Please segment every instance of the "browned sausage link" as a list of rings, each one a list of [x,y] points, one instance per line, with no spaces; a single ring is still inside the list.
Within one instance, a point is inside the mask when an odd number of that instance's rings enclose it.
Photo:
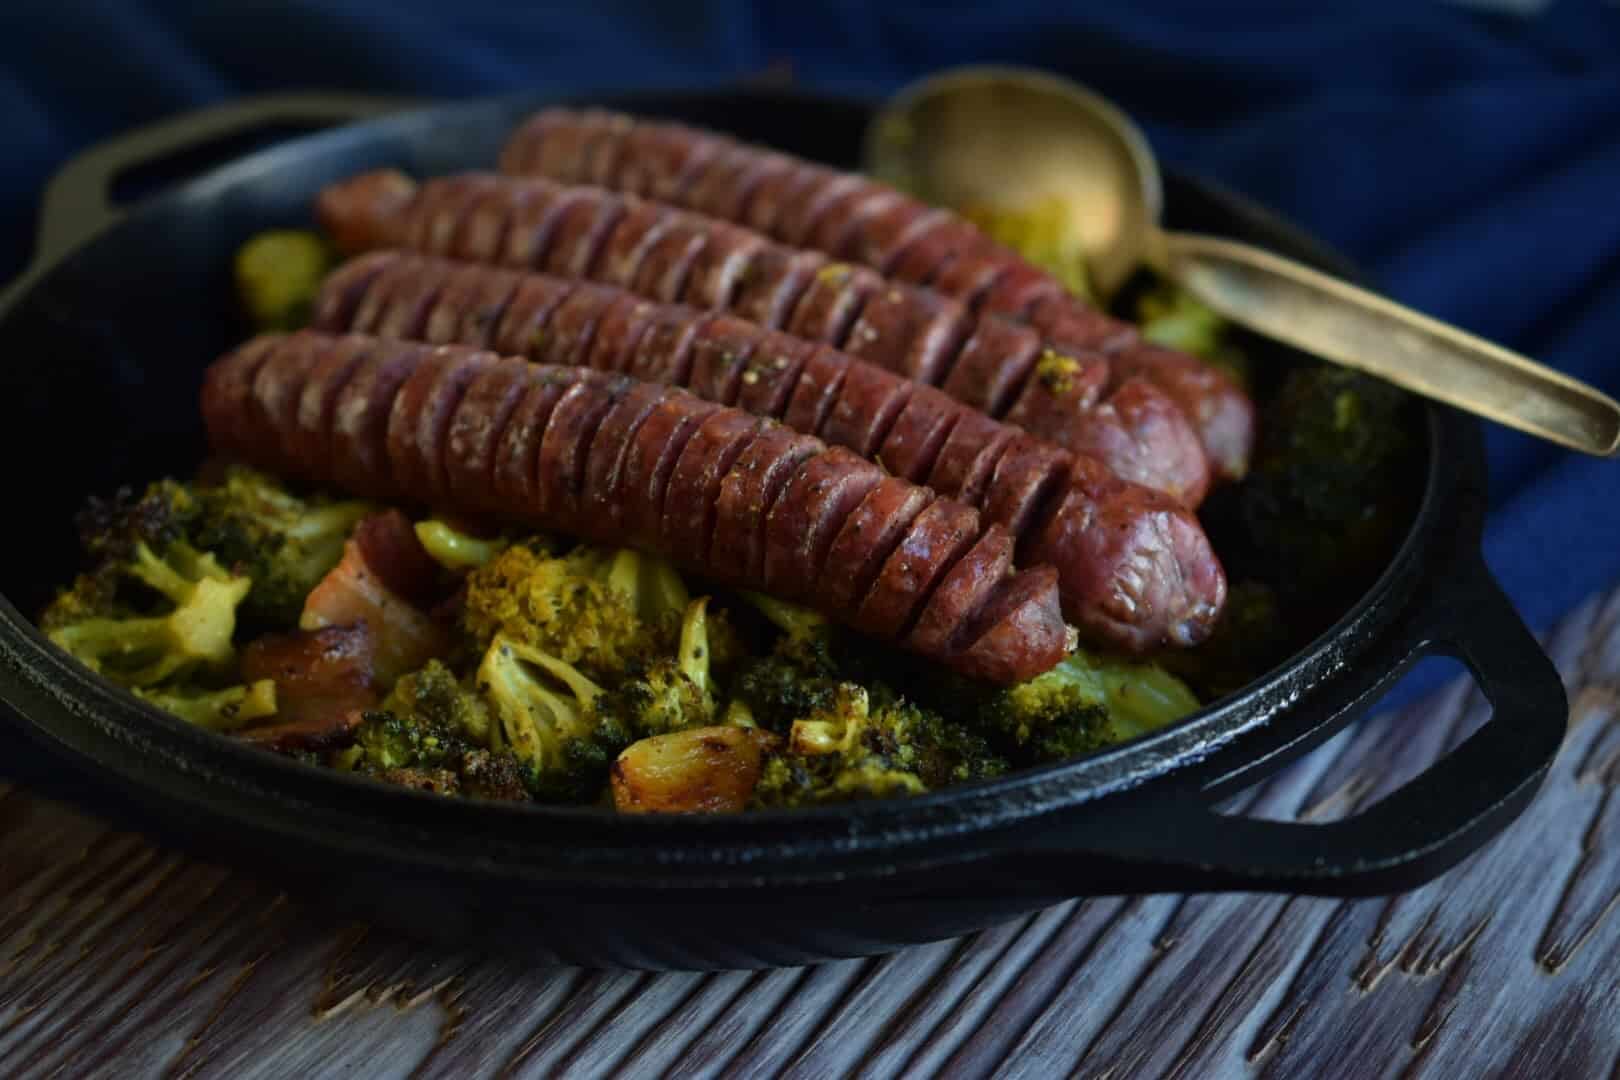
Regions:
[[[590,279],[605,241],[627,209],[624,200],[604,192],[600,197],[576,200],[560,217],[542,260],[535,268],[566,277]]]
[[[247,441],[258,426],[251,424],[247,411],[253,405],[252,388],[259,369],[284,339],[267,333],[239,347],[230,355],[228,363],[221,361],[219,376],[205,382],[200,394],[200,404],[210,444],[227,457],[255,456],[265,450],[250,446]]]
[[[593,277],[602,282],[628,288],[633,281],[647,253],[661,238],[675,220],[668,208],[655,203],[640,202],[632,204],[607,237]]]
[[[734,306],[738,290],[753,260],[766,245],[764,238],[748,230],[720,223],[707,232],[704,243],[691,263],[680,298],[682,302],[698,307],[730,311]]]
[[[847,341],[864,307],[886,284],[881,277],[869,270],[840,263],[829,263],[817,271],[785,322],[779,328],[804,339],[837,345]]]
[[[675,302],[684,293],[695,263],[707,244],[705,233],[690,216],[676,211],[669,211],[666,218],[668,226],[657,241],[647,250],[632,278],[624,286],[647,297],[666,302]]]
[[[354,377],[374,347],[372,339],[352,335],[344,338],[340,345],[327,351],[311,372],[300,396],[293,433],[289,446],[291,457],[297,463],[299,475],[311,476],[318,474],[321,463],[330,457],[335,406],[349,380]]]
[[[1211,478],[1210,461],[1197,434],[1181,409],[1157,385],[1135,375],[1117,384],[1089,414],[1090,423],[1075,430],[1075,437],[1068,447],[1077,453],[1102,460],[1122,479],[1167,493],[1186,506],[1197,506],[1207,493]],[[1008,418],[1017,421],[1016,411]]]
[[[505,243],[499,250],[496,261],[517,268],[530,268],[539,266],[551,250],[555,235],[565,217],[578,205],[592,201],[593,197],[589,189],[579,188],[558,189],[548,186],[535,186],[523,192],[504,191],[502,212],[509,223],[505,233]],[[472,257],[472,251],[456,251],[456,257]]]
[[[1224,479],[1237,480],[1245,476],[1257,434],[1254,404],[1223,372],[1184,354],[1137,340],[1110,354],[1115,376],[1120,379],[1145,378],[1163,391],[1195,426],[1212,468]]]
[[[450,252],[454,257],[479,262],[497,262],[507,242],[509,232],[515,219],[519,217],[521,206],[513,206],[498,188],[492,188],[474,201],[463,218],[460,227],[452,239]]]
[[[653,304],[611,287],[526,275],[512,305],[548,306],[549,314],[528,327],[528,358],[543,362],[577,364],[646,381],[684,386],[704,398],[778,420],[877,462],[901,479],[931,488],[975,508],[1019,540],[1041,530],[1057,505],[1066,513],[1108,516],[1116,511],[1089,501],[1067,500],[1066,477],[1072,454],[995,421],[935,390],[830,349],[739,320],[674,305]],[[1123,587],[1115,582],[1148,573],[1214,590],[1143,607],[1140,628],[1124,635],[1134,645],[1174,631],[1184,612],[1220,607],[1219,563],[1190,515],[1185,516],[1199,542],[1153,546],[1154,532],[1139,532],[1135,545],[1075,556],[1115,560],[1106,567],[1058,568],[1066,609],[1089,628],[1112,626],[1111,621],[1083,621],[1078,614],[1095,605],[1110,605]],[[1153,429],[1156,409],[1172,423],[1181,416],[1150,384],[1132,379],[1094,411],[1096,447],[1111,461],[1149,455],[1161,442],[1133,443],[1132,432]],[[1156,504],[1139,499],[1136,484],[1097,488],[1102,497],[1157,511]],[[430,264],[456,278],[467,272],[454,263],[404,255],[404,270]],[[700,521],[681,533],[705,551],[710,540]],[[696,506],[708,505],[709,491],[679,489]],[[1203,457],[1186,431],[1192,465],[1202,467]]]
[[[398,252],[385,250],[375,252],[348,260],[326,277],[311,314],[311,326],[316,329],[339,330],[352,326],[360,304],[370,294],[377,278],[402,258]]]
[[[583,365],[590,354],[598,323],[617,294],[616,289],[580,282],[572,288],[564,300],[553,309],[550,316],[539,329],[527,354],[529,358],[537,362],[565,366]]]
[[[522,280],[491,335],[492,350],[504,355],[530,356],[542,343],[544,330],[553,311],[579,283],[537,275],[522,275]]]
[[[487,329],[492,326],[521,280],[514,274],[499,275],[493,280],[476,265],[468,264],[448,277],[422,322],[420,332],[411,336],[430,343],[444,343],[485,344],[477,338],[487,335]],[[462,324],[464,320],[471,320],[473,325],[464,329]]]
[[[723,220],[735,220],[747,203],[754,190],[774,173],[787,171],[793,167],[792,161],[783,155],[752,153],[739,145],[734,151],[717,155],[683,196],[682,203],[698,213]]]
[[[1065,448],[1099,458],[1124,479],[1161,491],[1189,506],[1198,507],[1209,490],[1212,465],[1198,432],[1182,408],[1156,385],[1137,375],[1117,382],[1097,401],[1084,407],[1086,422],[1080,425],[1066,422],[1082,402],[1096,399],[1095,369],[1079,358],[1058,354],[1047,348],[1041,355],[1003,416],[1005,421],[1029,431],[1062,430]]]
[[[1045,522],[1021,538],[1019,557],[1031,563],[1046,562],[1059,572],[1063,591],[1095,600],[1084,607],[1070,607],[1070,616],[1089,639],[1112,641],[1129,650],[1147,650],[1161,644],[1190,645],[1206,638],[1225,601],[1226,581],[1219,563],[1205,554],[1209,545],[1195,518],[1166,494],[1128,485],[1090,458],[1076,458],[1063,492],[1047,513]]]
[[[650,378],[630,370],[638,348],[648,335],[656,316],[663,306],[633,295],[615,290],[599,320],[591,348],[579,364],[600,370],[628,374],[648,381],[677,384],[679,380]]]
[[[1185,427],[1160,410],[1154,424],[1127,434],[1092,433],[1088,416],[1110,380],[1109,362],[1098,353],[1074,349],[1058,359],[1062,377],[1036,378],[1043,345],[1033,329],[995,315],[970,316],[962,306],[922,289],[889,283],[867,268],[829,262],[820,254],[787,250],[727,224],[585,188],[563,188],[545,181],[504,178],[469,187],[487,212],[491,190],[503,190],[513,206],[504,263],[548,267],[568,276],[585,276],[667,302],[683,295],[702,307],[724,307],[765,326],[833,345],[912,379],[944,387],[953,397],[1061,445],[1104,453],[1131,445],[1130,457],[1109,464],[1138,482],[1164,490],[1195,505],[1206,487],[1201,463],[1186,463]],[[420,292],[397,280],[404,268],[390,263],[370,280],[404,291],[402,300],[363,285],[361,270],[341,278],[359,293],[358,298],[329,301],[339,312],[354,303],[363,316],[346,328],[402,336],[397,327],[419,316]],[[417,203],[447,209],[451,199],[431,181],[420,190],[418,199],[393,208],[372,234],[408,238],[422,233]],[[497,332],[488,341],[500,351],[533,353],[518,337]],[[538,358],[560,363],[584,363],[581,354],[549,354]],[[1118,426],[1118,412],[1101,415],[1097,424]],[[345,184],[396,189],[360,177]],[[1152,371],[1168,370],[1169,360],[1154,359]],[[336,328],[342,315],[336,313],[320,325]],[[329,202],[353,207],[358,199],[333,198]],[[1139,363],[1140,348],[1127,355]]]
[[[889,527],[862,533],[855,505],[874,468],[809,436],[692,398],[681,391],[590,371],[536,365],[462,347],[436,348],[376,342],[342,392],[367,417],[364,452],[350,461],[339,460],[359,445],[334,438],[313,479],[332,485],[346,477],[362,495],[422,500],[447,509],[481,511],[500,503],[503,515],[516,522],[609,543],[623,542],[622,522],[653,520],[641,502],[655,502],[667,513],[685,476],[704,497],[698,509],[711,542],[678,550],[666,527],[642,541],[700,574],[809,603],[860,629],[878,622],[864,613],[870,598],[857,591],[840,607],[830,607],[816,585],[829,574],[832,549],[856,525],[844,548],[851,566],[893,561]],[[972,676],[1010,681],[1032,677],[1056,663],[1067,651],[1069,631],[1061,619],[1055,581],[1048,571],[1001,573],[972,604],[935,603],[936,586],[966,554],[927,574],[883,573],[881,606],[905,612],[900,627],[941,611],[959,623],[929,655]],[[311,374],[335,350],[356,348],[355,340],[304,331],[226,354],[205,376],[204,411],[209,430],[245,416],[250,429],[228,444],[260,467],[280,472],[290,466],[285,448],[293,421],[283,403],[300,399]],[[662,406],[691,411],[699,425],[679,452],[691,466],[670,471],[665,492],[642,488],[646,450],[640,434]],[[455,462],[470,451],[463,435],[490,421],[474,441],[487,448],[507,441],[490,414],[510,408],[506,429],[522,422],[538,430],[523,436],[517,470],[535,477],[521,500],[501,503],[498,476],[484,472],[487,449]],[[1005,544],[1005,534],[965,507],[949,512],[974,536]],[[733,435],[700,443],[696,433],[731,420]],[[340,401],[314,411],[342,425]],[[541,403],[528,410],[508,405],[518,393]],[[907,485],[911,501],[935,502],[929,492]],[[921,519],[913,514],[901,528],[916,533]],[[471,484],[470,490],[447,483],[450,476]],[[766,566],[774,567],[775,586],[767,586]]]
[[[790,169],[779,169],[751,202],[738,210],[716,204],[714,210],[786,242],[858,260],[898,280],[930,285],[973,309],[1035,320],[1051,343],[1065,350],[1107,349],[1129,342],[1132,328],[1073,297],[1057,280],[953,214],[936,210],[874,181],[795,160]],[[1212,372],[1200,378],[1176,371],[1167,359],[1133,373],[1145,373],[1190,414],[1222,477],[1242,476],[1253,441],[1253,419],[1241,389],[1194,357],[1179,353],[1179,363]],[[580,128],[598,129],[603,123],[600,114],[550,108],[510,136],[503,159],[503,172],[580,182],[578,170],[556,169],[547,143],[569,144]],[[780,153],[710,132],[620,117],[613,136],[627,156],[644,141],[685,145],[687,154],[722,154],[735,172],[748,172],[748,161],[780,160]],[[684,195],[674,194],[669,201],[698,210]]]

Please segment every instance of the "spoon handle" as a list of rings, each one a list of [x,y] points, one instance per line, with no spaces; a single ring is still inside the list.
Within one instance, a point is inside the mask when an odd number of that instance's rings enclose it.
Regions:
[[[1461,330],[1288,259],[1240,242],[1198,234],[1166,233],[1167,271],[1191,294],[1230,320],[1301,350],[1384,379],[1416,393],[1591,455],[1612,456],[1620,451],[1620,404],[1588,385]]]

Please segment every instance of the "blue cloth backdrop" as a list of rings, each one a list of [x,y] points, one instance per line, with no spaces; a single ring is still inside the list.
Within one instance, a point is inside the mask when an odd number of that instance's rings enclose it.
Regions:
[[[1620,394],[1620,4],[1583,0],[1509,4],[1531,14],[1489,13],[1441,0],[1365,0],[1352,4],[1146,0],[1121,5],[1002,0],[995,4],[845,1],[746,4],[735,0],[599,0],[579,6],[459,0],[453,3],[178,2],[9,0],[0,11],[0,197],[0,276],[14,272],[26,257],[39,188],[54,166],[93,141],[166,114],[244,94],[297,87],[452,97],[528,89],[572,91],[723,84],[786,61],[805,85],[878,94],[941,65],[992,60],[1047,66],[1071,74],[1116,99],[1140,119],[1163,157],[1277,207],[1370,268],[1392,295]],[[1540,628],[1594,591],[1620,580],[1620,464],[1581,459],[1499,429],[1489,433],[1494,508],[1486,556],[1527,619]]]

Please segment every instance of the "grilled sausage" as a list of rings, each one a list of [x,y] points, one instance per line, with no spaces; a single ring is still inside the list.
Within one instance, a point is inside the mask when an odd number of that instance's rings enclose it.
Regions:
[[[1051,442],[1111,454],[1117,448],[1132,448],[1115,466],[1126,476],[1196,507],[1207,490],[1211,474],[1194,428],[1170,398],[1142,410],[1155,422],[1126,430],[1136,411],[1096,408],[1110,383],[1110,362],[1091,349],[1053,351],[1034,329],[997,315],[974,316],[961,304],[919,287],[891,282],[869,268],[831,261],[823,255],[779,246],[734,225],[596,189],[566,187],[544,180],[472,174],[426,182],[414,192],[387,172],[365,174],[324,190],[317,211],[329,231],[354,251],[396,246],[469,260],[491,260],[484,237],[503,228],[487,222],[473,231],[470,221],[499,216],[494,204],[504,197],[510,209],[497,262],[517,268],[538,269],[624,288],[653,299],[733,312],[762,325],[824,343],[948,393]],[[1202,395],[1208,385],[1175,378],[1163,349],[1157,364],[1135,368],[1143,377],[1132,398],[1165,394],[1158,385],[1167,380]],[[363,299],[357,306],[368,318],[349,326],[363,331],[386,330],[418,314],[400,303],[377,309]]]
[[[378,499],[422,498],[419,478],[455,474],[464,486],[433,489],[433,502],[448,509],[487,513],[600,542],[633,544],[663,553],[703,576],[809,604],[852,626],[918,650],[968,675],[1003,683],[1030,678],[1058,663],[1069,647],[1070,632],[1059,614],[1056,573],[1048,566],[1015,572],[1010,537],[969,508],[944,504],[966,534],[996,555],[978,565],[962,554],[926,576],[886,574],[898,552],[927,545],[913,528],[864,530],[856,498],[826,498],[829,483],[864,484],[877,468],[840,448],[673,389],[585,369],[541,366],[463,347],[387,343],[365,352],[353,379],[313,412],[331,419],[330,455],[315,463],[292,451],[293,432],[285,415],[267,403],[302,398],[311,372],[332,349],[356,351],[353,339],[306,332],[257,340],[221,358],[207,371],[200,401],[212,443],[268,471],[296,473]],[[677,430],[685,445],[661,448],[677,460],[662,482],[643,488],[644,473],[626,468],[648,418],[662,409],[691,419]],[[849,563],[883,568],[882,581],[832,606],[817,584],[841,571],[829,558],[839,543]],[[516,380],[525,399],[502,426],[488,421],[491,401],[509,396]],[[968,575],[978,585],[968,602],[939,582]],[[906,485],[907,494],[928,507],[944,502],[923,488]],[[697,530],[671,530],[671,516],[696,519]],[[470,460],[497,463],[487,473],[462,467]],[[518,494],[503,490],[514,475],[522,477]],[[717,440],[698,437],[709,428],[728,432]],[[618,508],[610,517],[594,511],[605,505]],[[925,623],[930,629],[922,640],[912,630]],[[516,459],[501,463],[508,443]]]
[[[1097,350],[1125,362],[1129,374],[1145,374],[1172,398],[1195,424],[1219,474],[1230,479],[1242,476],[1254,440],[1253,408],[1237,385],[1193,356],[1150,347],[1128,325],[1084,304],[1057,281],[958,216],[923,204],[871,179],[792,158],[721,135],[670,123],[640,122],[619,113],[550,108],[535,114],[510,137],[501,155],[502,172],[626,190],[625,177],[638,175],[638,160],[654,146],[660,156],[691,163],[686,183],[657,190],[658,199],[743,223],[782,242],[809,247],[875,268],[889,278],[929,286],[968,305],[974,311],[994,311],[1031,322],[1049,342],[1071,351]],[[615,167],[589,176],[547,147],[589,137],[616,148]],[[726,187],[729,177],[753,175],[767,169],[772,179],[744,193],[697,202],[694,193]]]
[[[579,365],[655,383],[679,385],[709,400],[776,420],[881,464],[889,473],[970,505],[1057,567],[1067,616],[1097,639],[1134,648],[1196,641],[1222,603],[1225,585],[1214,552],[1189,510],[1133,482],[1093,488],[1110,506],[1070,500],[1066,513],[1131,524],[1129,545],[1108,549],[1111,566],[1076,568],[1062,547],[1037,540],[1045,507],[1065,500],[1063,489],[1075,455],[993,420],[936,390],[833,350],[727,316],[676,305],[657,304],[606,286],[387,251],[359,257],[339,268],[325,283],[316,308],[340,314],[345,306],[326,297],[362,297],[348,308],[361,311],[368,290],[383,291],[412,308],[410,290],[446,295],[527,297],[516,330],[503,325],[513,306],[497,319],[493,340],[528,342],[519,354],[540,364]],[[406,328],[405,337],[437,343],[480,344],[488,332],[476,321],[437,311],[423,325]],[[1128,423],[1100,429],[1099,439],[1116,430],[1151,430],[1153,407],[1169,405],[1137,380],[1099,410],[1132,409]],[[1155,448],[1126,441],[1104,446],[1087,477]],[[1113,609],[1121,595],[1141,600],[1129,634],[1116,614],[1099,623],[1094,612]],[[316,327],[337,334],[353,329],[334,313]],[[434,327],[467,329],[463,339],[434,334]],[[503,386],[494,409],[515,408]]]

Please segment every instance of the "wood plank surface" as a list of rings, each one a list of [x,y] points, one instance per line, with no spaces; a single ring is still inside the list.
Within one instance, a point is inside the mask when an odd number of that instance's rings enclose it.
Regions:
[[[1347,902],[1267,896],[1146,897],[1069,903],[984,933],[873,959],[756,973],[649,975],[532,968],[435,949],[328,920],[241,876],[182,858],[17,789],[0,791],[0,1071],[0,1076],[415,1076],[923,1077],[927,1076],[1620,1077],[1620,802],[1620,590],[1573,613],[1549,639],[1573,701],[1570,734],[1548,784],[1522,819],[1483,851],[1437,882],[1401,897]],[[1472,729],[1486,708],[1465,682],[1402,712],[1372,717],[1233,805],[1244,813],[1325,821],[1378,799]]]

